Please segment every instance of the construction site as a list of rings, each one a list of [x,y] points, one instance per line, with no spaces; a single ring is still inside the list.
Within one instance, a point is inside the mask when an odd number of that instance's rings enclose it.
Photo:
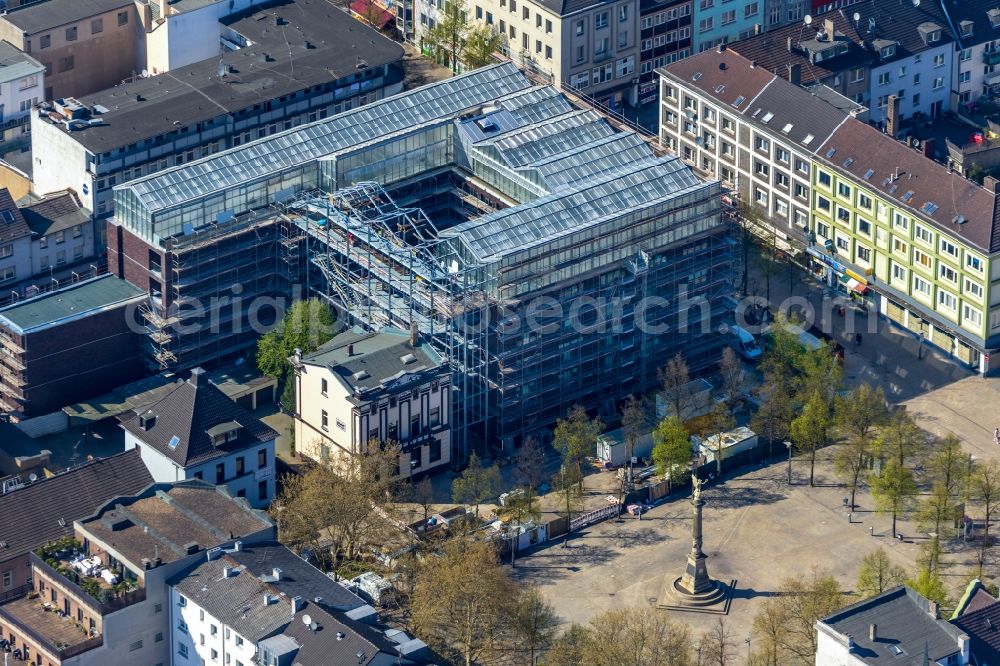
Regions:
[[[614,126],[593,110],[577,108],[554,87],[533,85],[510,63],[484,68],[120,186],[116,192],[116,224],[145,243],[149,266],[150,298],[145,310],[151,367],[180,369],[247,351],[259,335],[252,323],[268,322],[252,304],[255,299],[315,295],[326,299],[349,323],[369,330],[414,328],[446,359],[453,372],[453,462],[465,460],[468,451],[509,452],[529,436],[549,441],[553,424],[575,404],[612,419],[628,395],[650,390],[658,384],[658,370],[680,351],[694,374],[716,363],[723,340],[712,331],[722,321],[733,286],[733,243],[722,215],[719,183],[702,181],[678,159],[657,154],[644,137]],[[203,310],[211,297],[222,301],[207,321]]]

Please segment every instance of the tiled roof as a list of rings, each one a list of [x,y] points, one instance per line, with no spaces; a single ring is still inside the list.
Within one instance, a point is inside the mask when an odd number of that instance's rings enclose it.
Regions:
[[[188,381],[177,384],[176,388],[161,399],[149,406],[143,415],[151,413],[156,419],[150,428],[143,429],[139,415],[126,419],[121,426],[142,442],[182,466],[192,465],[273,440],[278,434],[230,399],[204,377],[203,371],[196,369]],[[228,422],[235,422],[241,425],[238,440],[215,446],[207,432],[211,427]]]
[[[39,236],[46,236],[89,221],[90,217],[83,209],[75,194],[70,191],[65,193],[49,196],[23,209],[22,213],[27,223],[33,232]]]
[[[187,480],[171,484],[158,484],[135,496],[118,498],[113,504],[105,504],[96,512],[80,521],[84,530],[110,546],[136,566],[145,558],[160,557],[164,564],[186,557],[188,544],[196,544],[198,550],[204,550],[272,528],[272,524],[263,512],[251,509],[244,499],[231,497],[223,486],[217,487],[201,480]]]
[[[31,231],[22,214],[6,187],[0,189],[0,242],[8,242],[31,235]]]
[[[176,575],[171,582],[184,595],[245,638],[255,641],[281,630],[290,622],[292,616],[290,600],[298,595],[313,613],[321,608],[331,612],[346,611],[366,605],[361,599],[280,544],[271,542],[242,546],[240,551],[230,550],[216,559],[203,561],[194,568]],[[272,573],[275,568],[281,569],[281,580],[276,580]],[[266,591],[274,600],[265,605],[263,596]],[[232,571],[228,578],[222,577],[226,566]]]
[[[931,617],[928,601],[909,588],[900,585],[875,597],[850,605],[819,621],[835,630],[840,634],[852,636],[856,646],[852,652],[853,656],[869,665],[922,666],[929,662],[924,658],[926,653],[930,663],[935,663],[959,651],[958,637],[961,632],[947,622]],[[876,641],[871,641],[869,633],[871,624],[876,624]]]
[[[93,513],[99,506],[116,497],[136,494],[154,482],[136,449],[93,462],[0,496],[0,542],[7,544],[0,547],[0,562],[21,555],[47,542],[73,533],[73,521]]]
[[[994,239],[996,195],[859,120],[850,119],[839,127],[817,152],[818,157],[840,171],[846,171],[881,195],[933,222],[936,227],[986,252],[1000,251],[1000,239]]]
[[[961,2],[954,2],[949,5],[948,12],[957,33],[958,40],[963,47],[967,47],[987,41],[997,39],[1000,29],[994,28],[987,12],[1000,8],[1000,4],[995,0],[961,0]],[[969,20],[972,24],[972,34],[967,37],[961,35],[961,23]]]
[[[952,624],[967,633],[970,638],[970,651],[974,660],[969,663],[988,664],[1000,664],[1000,601],[993,597],[976,580],[974,593],[965,601],[965,607],[957,618],[953,617]]]
[[[312,353],[303,357],[303,363],[329,368],[349,386],[365,389],[377,387],[406,374],[414,374],[439,367],[441,363],[435,352],[425,345],[410,346],[407,334],[389,331],[381,331],[377,333],[364,333],[353,330],[339,334]],[[348,349],[354,350],[349,356]]]
[[[727,48],[720,53],[714,49],[677,61],[660,70],[668,74],[741,112],[745,112],[752,101],[776,77],[764,68],[753,66],[750,60]]]

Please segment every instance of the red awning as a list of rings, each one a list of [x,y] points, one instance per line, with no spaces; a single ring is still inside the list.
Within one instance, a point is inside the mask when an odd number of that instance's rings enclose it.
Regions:
[[[395,18],[393,14],[371,0],[353,0],[350,6],[351,12],[363,20],[371,22],[380,29],[385,29],[387,25],[393,22]]]

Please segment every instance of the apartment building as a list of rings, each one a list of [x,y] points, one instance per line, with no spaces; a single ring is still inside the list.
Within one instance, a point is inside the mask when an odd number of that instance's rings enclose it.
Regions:
[[[63,100],[32,114],[33,191],[39,195],[70,189],[77,192],[84,206],[100,219],[112,213],[112,189],[115,185],[338,113],[388,96],[402,89],[402,48],[323,0],[300,0],[251,9],[221,20],[230,50],[221,60],[213,58],[173,70],[169,76],[151,77],[89,95]],[[98,226],[99,241],[103,244],[105,230]]]
[[[838,98],[812,94],[728,51],[703,53],[663,69],[661,139],[693,164],[733,185],[742,200],[756,203],[785,245],[806,250],[815,272],[832,288],[864,300],[897,325],[911,331],[921,344],[931,344],[980,372],[989,372],[991,351],[1000,345],[1000,310],[993,307],[992,285],[1000,271],[994,259],[1000,247],[995,239],[998,207],[995,179],[982,188],[864,122],[864,111],[835,104]]]
[[[810,3],[805,0],[744,0],[737,2],[730,0],[694,0],[694,25],[695,53],[740,40],[793,23],[798,23],[811,9]]]
[[[166,580],[197,563],[218,547],[275,540],[275,527],[265,514],[248,508],[245,503],[204,482],[195,480],[171,484],[153,484],[134,495],[114,497],[91,514],[72,522],[72,537],[44,544],[30,553],[31,588],[0,605],[0,631],[23,662],[46,666],[104,666],[108,664],[176,664],[169,638],[175,612]]]
[[[869,108],[872,122],[886,123],[888,115],[888,98],[894,95],[898,98],[900,119],[920,114],[933,118],[951,108],[952,72],[956,42],[945,13],[939,4],[932,1],[918,4],[907,2],[889,6],[877,3],[863,3],[812,17],[809,25],[800,22],[735,43],[730,48],[780,77],[789,78],[790,69],[798,64],[798,83],[802,85],[821,83]]]
[[[338,335],[311,354],[294,357],[296,392],[295,428],[297,445],[304,455],[319,462],[336,464],[338,458],[363,453],[372,442],[397,442],[402,450],[399,466],[402,477],[430,472],[447,467],[451,458],[450,423],[451,401],[450,373],[438,354],[428,344],[422,344],[416,331],[409,336],[402,332],[386,330],[376,333],[365,333],[355,329]]]
[[[28,6],[0,16],[0,40],[8,42],[44,65],[44,87],[38,96],[46,100],[87,94],[114,86],[138,74],[143,68],[139,45],[142,39],[142,29],[137,20],[136,3],[131,0],[50,0]]]
[[[611,110],[620,110],[624,101],[635,106],[638,98],[640,0],[470,0],[474,19],[494,27],[506,39],[506,51],[513,60],[558,82],[569,85]]]
[[[143,376],[143,363],[138,326],[131,315],[144,297],[144,292],[113,275],[104,275],[82,281],[0,308],[0,410],[19,421],[59,411],[63,406],[99,395]]]
[[[217,549],[194,567],[180,573],[171,580],[171,606],[175,611],[170,643],[180,659],[241,666],[256,664],[300,664],[304,666],[323,666],[327,664],[404,664],[429,663],[427,645],[400,632],[376,625],[377,613],[373,607],[279,543],[237,544],[227,549]],[[397,633],[408,639],[400,642]]]
[[[802,242],[808,229],[812,186],[812,163],[815,154],[827,137],[853,113],[864,113],[862,109],[828,89],[810,92],[788,82],[723,46],[675,63],[659,70],[662,78],[660,98],[661,115],[660,141],[707,177],[719,179],[743,201],[752,202],[769,222],[779,245],[786,248]],[[838,107],[823,98],[837,98]]]
[[[693,42],[692,33],[692,0],[640,0],[640,75],[639,104],[643,105],[655,102],[658,98],[659,88],[659,78],[654,70],[691,55]]]
[[[1000,70],[996,69],[1000,62],[1000,9],[994,2],[983,0],[969,0],[961,3],[952,3],[948,8],[948,16],[956,36],[958,53],[954,60],[956,66],[952,88],[957,94],[957,102],[966,110],[982,97],[993,98],[1000,96]]]
[[[244,498],[255,508],[266,508],[275,496],[276,467],[275,444],[277,433],[257,419],[208,381],[202,368],[195,368],[187,381],[179,383],[170,393],[120,424],[125,432],[125,450],[137,448],[155,482],[169,482],[186,479],[201,479],[227,488],[233,496]]]
[[[4,516],[3,542],[7,545],[0,549],[0,603],[26,594],[32,583],[30,553],[43,544],[74,535],[74,521],[91,514],[114,497],[138,493],[154,482],[137,452],[130,451],[93,461],[47,478],[42,475],[34,483],[22,477],[25,486],[0,494],[0,515]]]
[[[0,154],[23,148],[28,145],[31,108],[42,100],[45,83],[45,68],[41,63],[8,42],[0,40]]]

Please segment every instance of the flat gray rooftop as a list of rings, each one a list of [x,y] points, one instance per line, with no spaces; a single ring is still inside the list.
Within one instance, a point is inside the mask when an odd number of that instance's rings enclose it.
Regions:
[[[124,9],[133,7],[132,0],[48,0],[9,12],[2,18],[29,34],[36,34],[50,29],[80,21],[89,17],[96,16],[118,8]]]
[[[145,296],[144,292],[125,281],[113,275],[105,275],[70,285],[23,302],[13,304],[0,309],[0,327],[8,328],[20,334],[78,317],[91,312],[137,300]]]
[[[224,19],[222,23],[248,39],[253,45],[226,54],[223,59],[230,69],[224,76],[220,76],[219,58],[212,58],[155,76],[80,97],[80,101],[88,107],[99,105],[109,110],[99,116],[104,124],[75,131],[71,135],[89,151],[100,153],[271,100],[353,75],[360,60],[372,69],[400,61],[403,55],[402,47],[323,0],[279,0]]]

